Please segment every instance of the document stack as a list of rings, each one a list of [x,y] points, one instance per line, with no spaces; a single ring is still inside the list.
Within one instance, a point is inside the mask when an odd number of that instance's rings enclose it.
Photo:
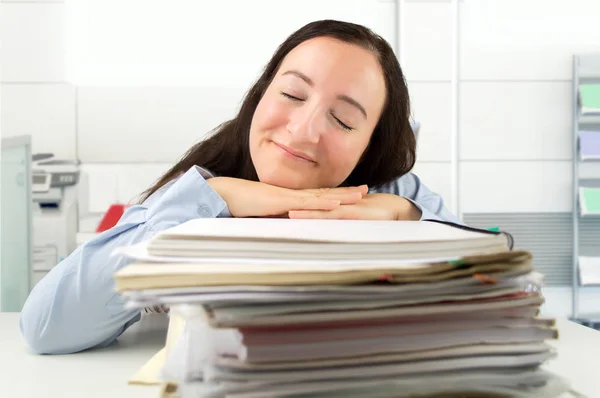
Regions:
[[[248,398],[261,397],[476,397],[556,397],[568,390],[568,383],[541,368],[544,362],[556,355],[547,341],[558,338],[553,319],[540,318],[542,276],[533,270],[531,253],[513,249],[508,234],[478,230],[440,222],[255,219],[195,219],[158,234],[148,242],[122,250],[121,254],[135,260],[115,274],[116,287],[130,306],[142,308],[157,305],[170,306],[170,316],[182,318],[183,330],[168,350],[161,376],[167,386],[163,396]]]

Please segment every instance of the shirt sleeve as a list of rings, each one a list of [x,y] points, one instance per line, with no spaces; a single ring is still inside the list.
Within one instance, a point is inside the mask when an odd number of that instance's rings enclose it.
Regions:
[[[432,191],[426,186],[422,182],[418,176],[413,173],[408,173],[392,183],[383,187],[382,191],[396,194],[405,198],[408,200],[421,211],[421,216],[420,220],[434,220],[445,221],[463,225],[464,223],[455,215],[449,211],[446,207],[442,196]]]
[[[118,247],[134,244],[148,239],[158,232],[194,218],[214,218],[226,212],[226,203],[206,181],[199,167],[193,167],[176,180],[163,187],[142,204],[129,207],[117,224],[112,228],[98,235],[78,248],[48,273],[32,290],[21,312],[20,327],[24,339],[33,351],[40,354],[65,354],[110,344],[130,326],[142,317],[139,309],[125,308],[125,303],[115,289],[113,274],[131,261],[120,256],[112,256],[113,251]]]

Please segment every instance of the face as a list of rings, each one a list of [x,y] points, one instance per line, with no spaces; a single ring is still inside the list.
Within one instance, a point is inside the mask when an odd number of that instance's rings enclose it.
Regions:
[[[332,38],[320,37],[305,41],[289,53],[283,61],[276,75],[258,105],[253,118],[250,130],[250,153],[260,181],[277,186],[295,189],[333,187],[340,185],[354,169],[366,148],[383,109],[386,93],[383,71],[376,57],[368,50]]]

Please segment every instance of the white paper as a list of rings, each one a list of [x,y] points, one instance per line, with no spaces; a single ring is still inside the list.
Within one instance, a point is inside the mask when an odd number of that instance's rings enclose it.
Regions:
[[[409,317],[444,314],[443,315],[472,313],[476,316],[483,316],[487,313],[492,313],[497,310],[507,310],[507,313],[514,312],[516,316],[533,316],[538,312],[539,306],[545,301],[539,296],[526,297],[486,302],[444,303],[436,303],[424,306],[413,306],[394,308],[385,308],[362,310],[332,311],[326,311],[314,313],[280,314],[273,316],[251,316],[247,318],[232,317],[224,310],[222,314],[220,309],[215,309],[212,313],[211,323],[224,327],[230,327],[239,325],[250,326],[259,326],[293,324],[310,324],[318,322],[329,322],[353,320],[363,320],[367,323],[369,319],[383,319],[395,317]]]
[[[163,256],[151,255],[148,250],[149,241],[145,241],[134,245],[121,247],[114,250],[112,256],[123,256],[140,261],[162,263],[184,263],[213,264],[238,262],[242,264],[247,264],[262,265],[277,268],[282,268],[299,265],[317,268],[357,265],[363,265],[365,260],[355,260],[351,259],[341,260],[313,260],[307,259],[299,260],[295,259],[269,258],[244,258],[237,260],[233,260],[227,257],[205,257]],[[427,267],[431,264],[460,260],[460,256],[437,256],[425,257],[421,253],[420,258],[406,259],[369,259],[369,263],[376,267],[380,267],[391,262],[399,265],[403,265],[407,268],[413,268],[418,269]]]
[[[547,352],[552,351],[552,347],[545,342],[535,342],[531,343],[491,344],[472,344],[438,349],[415,351],[400,353],[388,353],[356,357],[349,357],[333,359],[321,359],[314,361],[295,361],[264,363],[243,362],[231,357],[216,357],[214,364],[224,369],[274,370],[293,369],[315,369],[346,365],[364,365],[374,363],[390,363],[396,361],[412,361],[426,359],[454,357],[470,355],[502,355]],[[500,319],[495,322],[503,321]]]
[[[482,284],[480,280],[468,277],[423,283],[377,285],[373,284],[357,285],[319,285],[281,286],[275,285],[271,286],[251,285],[217,286],[182,287],[140,290],[123,292],[124,296],[129,298],[160,297],[175,295],[216,295],[234,293],[254,293],[267,296],[271,294],[280,293],[311,296],[315,295],[342,294],[347,294],[354,297],[391,296],[397,297],[405,295],[413,295],[418,296],[431,291],[440,294],[447,292],[461,292],[465,293],[491,290],[496,288],[533,285],[531,286],[541,286],[543,282],[543,274],[534,271],[526,273],[511,271],[494,273],[488,275],[496,280],[496,284]]]
[[[593,285],[600,284],[600,257],[595,257],[579,256],[579,271],[580,283],[583,285]]]
[[[359,377],[379,377],[394,376],[453,370],[485,368],[497,368],[502,367],[507,368],[523,366],[535,366],[555,356],[553,352],[513,355],[494,355],[472,356],[459,358],[436,359],[416,361],[405,363],[344,367],[340,367],[328,369],[322,369],[317,372],[313,371],[294,370],[251,372],[243,371],[237,372],[230,370],[222,370],[211,366],[205,370],[205,380],[260,381],[267,381],[304,382],[331,379],[353,379]]]
[[[469,302],[473,300],[498,297],[522,292],[520,286],[474,294],[429,295],[414,297],[385,299],[381,298],[371,299],[353,299],[338,301],[329,300],[320,302],[282,303],[276,301],[259,305],[227,303],[211,304],[211,308],[222,316],[239,319],[252,317],[284,315],[288,314],[331,311],[359,310],[406,306],[418,305],[424,305],[432,303],[438,303],[442,304],[447,301],[451,301],[458,305],[460,301]]]
[[[494,240],[499,236],[491,234],[469,231],[443,224],[431,222],[415,221],[343,220],[332,220],[318,219],[310,220],[267,218],[222,218],[204,219],[191,220],[159,233],[156,239],[180,237],[199,239],[215,238],[228,239],[244,239],[278,241],[335,242],[352,243],[403,243],[472,240]]]

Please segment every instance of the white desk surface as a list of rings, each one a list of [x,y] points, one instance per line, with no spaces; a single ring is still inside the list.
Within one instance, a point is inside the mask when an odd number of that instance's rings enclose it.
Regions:
[[[0,313],[0,397],[71,398],[110,398],[115,397],[138,398],[158,398],[160,390],[158,386],[127,385],[128,379],[159,350],[164,347],[168,320],[165,314],[150,314],[132,326],[111,346],[68,355],[38,355],[32,354],[22,337],[19,328],[19,313]]]
[[[129,386],[126,381],[164,345],[168,320],[164,314],[152,314],[144,318],[125,332],[116,343],[107,348],[91,350],[75,354],[50,356],[31,354],[21,336],[18,324],[18,313],[0,313],[0,397],[59,397],[63,398],[78,397],[132,397],[157,398],[160,388],[151,386]],[[558,357],[548,362],[546,368],[570,380],[575,390],[586,397],[595,398],[600,397],[600,332],[582,326],[559,318],[557,324],[560,335],[559,340],[551,343],[557,348]]]

